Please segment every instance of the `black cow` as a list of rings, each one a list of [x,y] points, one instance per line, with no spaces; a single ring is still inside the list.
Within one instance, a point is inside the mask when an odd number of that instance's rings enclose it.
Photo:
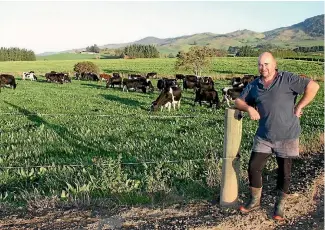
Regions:
[[[193,89],[195,93],[196,88],[200,87],[199,86],[198,77],[194,75],[185,75],[185,79],[183,81],[183,89],[185,90],[189,89]]]
[[[194,107],[196,102],[199,102],[200,106],[202,105],[202,101],[204,101],[211,104],[210,105],[211,108],[214,103],[216,105],[216,109],[219,109],[220,107],[220,102],[217,91],[213,89],[197,89],[196,91],[196,95],[194,101]]]
[[[125,91],[125,89],[128,93],[129,89],[138,90],[142,90],[143,93],[146,93],[148,88],[149,89],[152,91],[154,90],[154,88],[150,80],[145,78],[141,78],[137,79],[123,79],[123,91]]]
[[[214,89],[214,83],[211,77],[201,77],[199,80],[198,84],[198,88],[207,90]]]
[[[106,88],[113,87],[113,89],[115,85],[119,85],[121,89],[122,85],[122,79],[119,75],[119,74],[114,76],[114,72],[113,75],[113,77],[109,79],[111,80],[107,81]]]
[[[163,79],[159,79],[157,83],[157,87],[160,91],[166,88],[171,87],[178,87],[178,84],[176,79],[161,78]]]
[[[99,81],[99,78],[97,74],[92,72],[82,72],[81,75],[80,79],[83,80],[98,81]]]
[[[119,73],[113,73],[112,76],[116,78],[117,78],[121,77]]]
[[[152,77],[150,78],[157,78],[157,73],[155,72],[149,72],[151,73],[147,73],[146,77],[148,78]]]
[[[169,109],[168,110],[170,113],[171,107],[172,105],[175,111],[176,107],[176,104],[179,110],[180,108],[180,103],[182,95],[181,93],[181,89],[178,87],[168,87],[163,90],[155,101],[153,101],[151,107],[151,111],[157,111],[160,106],[161,110],[162,111],[164,107]]]
[[[49,72],[51,73],[47,73],[46,72],[45,77],[47,81],[47,82],[51,82],[63,84],[64,80],[64,76],[66,75],[67,77],[67,74],[63,73],[57,73],[53,71]]]
[[[128,79],[134,79],[145,78],[141,76],[142,75],[136,74],[130,74],[129,76],[128,74]]]
[[[185,79],[185,75],[181,74],[176,74],[175,76],[176,80],[181,80]]]
[[[1,93],[1,88],[7,85],[8,85],[13,89],[15,89],[17,85],[15,81],[15,77],[13,75],[5,74],[0,74],[0,91]]]

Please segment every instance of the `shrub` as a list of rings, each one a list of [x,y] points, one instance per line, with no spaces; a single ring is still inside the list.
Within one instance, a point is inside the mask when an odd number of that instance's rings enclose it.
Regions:
[[[80,62],[76,64],[75,63],[74,70],[74,71],[79,73],[86,72],[92,72],[98,74],[99,74],[99,69],[97,65],[92,62],[88,61],[84,61],[86,62]]]

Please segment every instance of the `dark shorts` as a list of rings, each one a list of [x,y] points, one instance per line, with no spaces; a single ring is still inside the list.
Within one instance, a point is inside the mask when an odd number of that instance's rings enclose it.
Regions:
[[[267,140],[261,138],[255,135],[252,150],[253,152],[268,153],[275,153],[277,157],[287,158],[292,157],[298,157],[299,155],[299,138],[295,139],[286,140],[271,142]]]

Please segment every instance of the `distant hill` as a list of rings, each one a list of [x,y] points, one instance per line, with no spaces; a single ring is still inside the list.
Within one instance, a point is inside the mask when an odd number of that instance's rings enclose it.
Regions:
[[[124,47],[133,44],[153,44],[157,45],[157,49],[163,54],[176,53],[181,50],[186,51],[193,45],[203,45],[219,49],[228,49],[229,46],[241,46],[248,45],[256,47],[256,46],[266,44],[272,44],[280,47],[293,48],[300,46],[307,46],[324,45],[324,15],[319,15],[314,17],[309,18],[302,22],[292,25],[293,26],[279,28],[261,33],[256,32],[244,29],[225,34],[216,34],[208,32],[171,38],[162,39],[155,37],[146,37],[140,40],[128,43],[110,44],[99,46],[100,49],[107,48],[114,49]],[[59,53],[69,52],[76,50],[80,51],[84,49],[72,49],[74,50],[64,51]],[[36,56],[44,56],[44,52],[43,54],[39,54]]]

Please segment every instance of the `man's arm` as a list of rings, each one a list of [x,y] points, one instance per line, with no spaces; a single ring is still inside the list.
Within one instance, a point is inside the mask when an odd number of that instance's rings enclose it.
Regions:
[[[235,101],[235,107],[240,110],[243,111],[248,112],[249,115],[252,120],[258,120],[260,119],[260,115],[259,114],[254,108],[250,106],[243,100],[239,98],[238,97]]]
[[[302,114],[302,109],[306,106],[313,100],[316,95],[318,90],[319,90],[319,84],[312,80],[311,80],[306,87],[302,97],[296,106],[295,105],[294,114],[298,117],[300,117]]]

